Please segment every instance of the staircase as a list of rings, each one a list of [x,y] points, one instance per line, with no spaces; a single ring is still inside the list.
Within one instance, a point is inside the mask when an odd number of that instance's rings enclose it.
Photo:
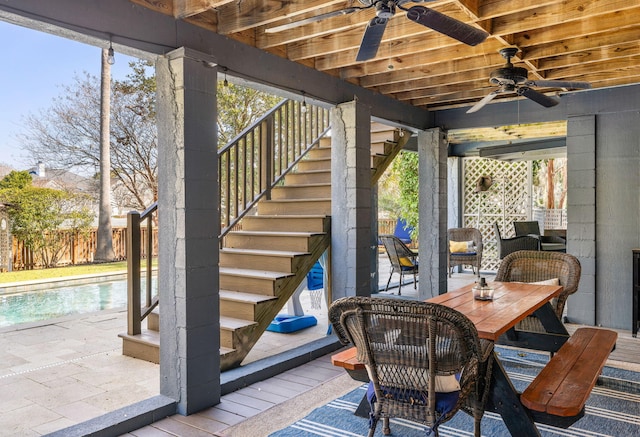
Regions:
[[[239,366],[273,319],[281,311],[311,268],[330,244],[331,185],[331,137],[324,137],[305,154],[270,192],[270,198],[262,198],[241,218],[239,225],[229,226],[229,231],[221,237],[221,247],[219,256],[221,371]],[[372,164],[372,177],[375,183],[408,139],[409,135],[401,136],[399,130],[379,123],[373,123],[371,136]],[[147,329],[135,335],[121,334],[123,341],[123,354],[155,362],[159,360],[158,312],[150,312]]]

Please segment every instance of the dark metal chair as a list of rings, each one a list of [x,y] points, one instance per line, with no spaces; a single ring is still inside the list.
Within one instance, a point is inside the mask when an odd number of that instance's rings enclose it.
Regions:
[[[499,227],[497,223],[494,223],[494,230],[497,242],[497,246],[499,259],[502,259],[511,253],[521,250],[540,250],[540,242],[537,238],[527,235],[510,238],[501,238]]]
[[[564,289],[561,295],[551,301],[552,308],[561,321],[568,295],[569,296],[577,291],[581,273],[581,266],[579,260],[573,255],[557,252],[533,251],[519,251],[510,254],[503,259],[495,277],[495,281],[512,282],[525,282],[529,283],[549,280],[557,278],[559,283]],[[516,326],[516,330],[539,332],[546,332],[537,317],[530,316]]]
[[[390,435],[389,418],[400,418],[420,423],[430,427],[438,437],[438,426],[449,420],[461,409],[475,418],[475,436],[480,436],[480,426],[488,393],[493,356],[493,343],[479,338],[474,324],[460,312],[442,305],[424,302],[387,298],[347,297],[336,300],[329,309],[329,318],[342,344],[352,343],[357,349],[357,359],[366,366],[371,381],[368,393],[371,406],[371,415],[369,437],[373,436],[379,419],[384,419],[383,434]]]
[[[384,246],[392,267],[385,291],[387,291],[393,274],[396,272],[400,274],[400,283],[398,289],[398,294],[401,295],[401,289],[403,285],[403,277],[404,273],[413,273],[414,279],[414,289],[417,289],[418,258],[418,254],[409,249],[398,237],[388,234],[378,236]]]
[[[523,236],[527,235],[532,236],[540,240],[540,249],[544,251],[553,251],[566,252],[566,240],[558,236],[542,236],[540,230],[538,221],[514,221],[513,223],[516,236]]]
[[[483,247],[482,234],[477,228],[452,228],[447,231],[448,239],[448,254],[447,258],[448,270],[448,276],[451,277],[452,271],[455,266],[464,265],[471,265],[474,272],[479,276],[482,257]],[[451,252],[451,242],[473,242],[472,247],[465,252]]]

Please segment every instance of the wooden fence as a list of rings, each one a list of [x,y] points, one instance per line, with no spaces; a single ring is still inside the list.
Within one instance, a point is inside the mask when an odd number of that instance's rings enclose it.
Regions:
[[[97,228],[84,235],[79,235],[71,231],[61,230],[65,243],[65,248],[56,266],[62,266],[92,263],[96,248],[97,234]],[[12,270],[30,270],[43,268],[43,264],[38,255],[24,245],[24,241],[13,238],[12,247]],[[116,261],[126,260],[127,247],[127,227],[113,227],[113,247]],[[379,219],[378,224],[378,234],[393,234],[397,219]],[[153,257],[157,256],[157,229],[153,228]],[[143,242],[142,247],[147,248],[147,230],[144,226],[141,230]],[[240,224],[234,228],[242,228]],[[145,252],[143,258],[148,257]]]
[[[58,231],[63,234],[64,243],[64,250],[59,259],[57,266],[75,265],[80,264],[92,263],[96,248],[97,236],[97,228],[83,235],[76,232],[64,230]],[[44,267],[40,257],[30,249],[25,246],[24,241],[13,238],[12,247],[12,266],[13,270],[26,270],[39,269]],[[115,261],[126,260],[127,227],[118,227],[112,229],[113,237],[113,248],[115,256]],[[155,242],[152,256],[157,256],[157,229],[153,229],[154,236],[153,241]],[[142,237],[146,242],[147,238],[147,230],[142,228]],[[146,257],[147,253],[142,256]]]

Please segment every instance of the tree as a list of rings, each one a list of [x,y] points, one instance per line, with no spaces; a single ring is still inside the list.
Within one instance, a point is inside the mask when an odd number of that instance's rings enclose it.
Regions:
[[[110,143],[111,175],[117,182],[112,191],[115,202],[128,209],[143,210],[157,199],[157,139],[155,94],[156,88],[155,76],[149,72],[151,64],[145,61],[130,62],[132,73],[123,81],[114,81],[111,94]],[[43,161],[49,165],[86,174],[95,174],[100,162],[100,100],[99,79],[85,73],[83,77],[75,77],[73,83],[62,87],[62,94],[54,100],[50,108],[28,116],[25,121],[26,131],[20,138],[23,149],[29,152],[35,161]],[[221,85],[217,87],[219,148],[223,146],[282,99],[250,88],[231,84]]]
[[[60,231],[61,226],[76,233],[86,231],[93,220],[93,216],[86,204],[87,199],[79,195],[59,190],[35,187],[31,184],[30,175],[26,172],[12,172],[0,182],[0,202],[5,203],[11,220],[11,231],[14,237],[24,241],[25,245],[32,250],[44,267],[54,267],[64,252],[66,241],[65,235]],[[24,174],[29,177],[29,182],[24,184],[25,179]]]
[[[225,85],[223,81],[222,86],[218,86],[217,91],[218,117],[217,121],[218,135],[218,144],[219,148],[227,144],[244,129],[249,126],[282,100],[281,98],[258,91],[254,89],[229,83]]]
[[[28,171],[12,171],[4,177],[0,182],[0,190],[9,189],[16,189],[20,190],[32,184],[32,177]]]
[[[110,105],[111,83],[111,65],[108,61],[109,57],[108,49],[103,48],[101,55],[101,89],[100,134],[100,181],[99,204],[97,239],[96,249],[94,259],[98,261],[108,262],[114,260],[115,256],[113,249],[113,241],[111,221],[112,210],[111,209],[111,172],[110,149]]]
[[[418,221],[419,215],[418,211],[419,205],[419,191],[418,154],[414,152],[401,151],[392,163],[391,170],[391,178],[397,183],[397,206],[395,210],[397,215],[405,219],[408,225],[413,228],[412,237],[417,239],[418,231]]]
[[[114,81],[111,96],[110,140],[111,176],[115,179],[114,196],[118,196],[118,203],[126,208],[142,210],[157,199],[157,132],[155,117],[155,78],[149,75],[147,69],[152,65],[146,61],[131,62],[132,72],[125,81]],[[100,166],[100,107],[101,95],[99,79],[86,73],[80,77],[75,77],[72,84],[63,86],[61,95],[54,99],[52,106],[35,114],[28,115],[25,120],[26,131],[20,137],[22,147],[30,153],[34,160],[46,162],[48,166],[71,170],[84,174],[100,174],[96,171]]]

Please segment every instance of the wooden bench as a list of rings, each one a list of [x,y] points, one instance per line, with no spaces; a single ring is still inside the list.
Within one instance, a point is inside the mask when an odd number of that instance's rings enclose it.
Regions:
[[[357,352],[356,346],[334,354],[331,358],[332,365],[344,368],[353,379],[362,382],[368,382],[369,378],[364,364],[357,360],[356,356]]]
[[[521,402],[527,408],[538,418],[540,413],[548,419],[542,421],[562,426],[573,421],[554,420],[553,417],[580,419],[584,414],[584,408],[587,400],[601,372],[610,353],[615,346],[617,335],[615,331],[593,328],[579,328],[560,349],[521,395]]]

